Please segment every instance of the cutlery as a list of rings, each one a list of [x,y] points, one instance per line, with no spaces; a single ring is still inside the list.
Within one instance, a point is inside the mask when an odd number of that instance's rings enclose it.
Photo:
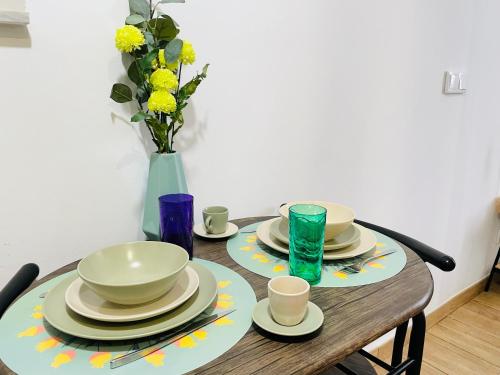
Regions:
[[[351,264],[345,265],[337,271],[346,271],[346,270],[353,273],[359,273],[362,269],[365,264],[371,260],[394,253],[397,250],[388,250],[375,255],[374,255],[370,257],[361,259]]]
[[[199,319],[182,326],[165,337],[161,338],[152,344],[142,348],[123,355],[110,361],[110,368],[114,369],[130,363],[142,358],[174,342],[207,325],[235,311],[237,309],[233,309],[223,313],[211,315],[205,318]]]

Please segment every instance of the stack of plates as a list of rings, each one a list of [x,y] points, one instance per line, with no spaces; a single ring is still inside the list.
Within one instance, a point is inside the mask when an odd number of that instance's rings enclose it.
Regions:
[[[332,239],[324,241],[324,254],[323,259],[328,260],[344,259],[358,256],[366,253],[372,250],[376,247],[376,238],[372,231],[352,222],[352,219],[340,233],[336,234]],[[288,227],[289,223],[286,217],[283,216],[271,219],[261,223],[257,230],[257,236],[261,242],[273,249],[280,252],[287,254],[289,253],[289,234]],[[324,205],[328,208],[334,203],[324,202],[314,202],[315,204]],[[335,220],[335,211],[333,211],[331,220]],[[293,202],[297,204],[302,202]]]
[[[44,311],[47,322],[55,328],[70,335],[83,338],[101,340],[120,340],[144,337],[164,332],[186,323],[195,318],[207,309],[217,296],[217,284],[214,276],[208,269],[198,264],[190,262],[177,278],[175,285],[165,294],[150,302],[134,305],[126,305],[116,304],[106,300],[90,289],[87,285],[77,274],[65,279],[48,292],[44,302]]]

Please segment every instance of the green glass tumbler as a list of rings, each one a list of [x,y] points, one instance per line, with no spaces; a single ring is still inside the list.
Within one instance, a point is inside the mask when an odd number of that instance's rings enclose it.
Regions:
[[[327,210],[323,207],[310,204],[300,204],[289,207],[289,265],[290,275],[300,277],[306,280],[312,285],[319,283],[321,279],[322,263],[323,257],[326,216]]]

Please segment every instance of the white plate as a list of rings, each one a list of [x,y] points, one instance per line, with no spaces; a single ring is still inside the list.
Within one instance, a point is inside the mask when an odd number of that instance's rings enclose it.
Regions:
[[[158,299],[148,303],[137,305],[121,305],[110,302],[99,296],[84,284],[81,278],[74,280],[67,289],[65,295],[65,301],[69,308],[78,314],[88,318],[100,321],[113,322],[127,322],[145,319],[165,313],[174,309],[182,304],[186,301],[197,291],[199,284],[199,278],[197,272],[188,265],[181,273],[174,287],[167,293]]]
[[[353,224],[344,231],[331,240],[324,242],[324,251],[328,251],[340,249],[344,248],[353,244],[359,240],[361,235],[361,232],[358,225]],[[282,242],[289,244],[289,234],[288,223],[281,218],[275,222],[271,225],[270,230],[271,234],[277,239]]]
[[[357,224],[353,224],[358,227],[361,232],[361,236],[359,242],[345,248],[324,253],[323,259],[328,260],[343,259],[350,258],[361,255],[374,249],[376,245],[376,238],[372,231]],[[289,249],[288,245],[281,242],[274,237],[270,232],[270,228],[273,223],[282,218],[273,218],[260,224],[256,232],[258,239],[266,245],[277,251],[287,254],[289,253]]]
[[[195,234],[201,237],[212,239],[216,239],[229,237],[237,233],[239,229],[235,224],[228,222],[227,227],[225,232],[220,234],[211,234],[207,233],[205,227],[203,223],[197,224],[194,226],[193,231]]]

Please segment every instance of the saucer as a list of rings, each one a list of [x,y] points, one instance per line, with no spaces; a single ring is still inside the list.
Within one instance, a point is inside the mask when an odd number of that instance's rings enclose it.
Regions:
[[[277,335],[286,336],[302,336],[316,331],[323,325],[324,317],[322,310],[315,304],[309,301],[307,311],[303,321],[297,325],[293,326],[284,326],[277,323],[272,318],[269,305],[269,298],[265,298],[257,303],[253,311],[252,316],[254,323],[264,330]]]
[[[357,225],[361,232],[360,240],[354,244],[342,249],[324,252],[323,257],[324,260],[331,260],[352,258],[366,253],[376,248],[376,236],[372,231],[357,224],[353,225]],[[258,227],[256,233],[257,236],[260,241],[269,247],[277,251],[285,254],[289,254],[289,248],[288,244],[285,244],[276,239],[270,232],[270,228],[274,221],[280,220],[280,218],[275,218],[262,222]]]
[[[193,227],[193,232],[197,235],[204,238],[215,239],[226,238],[231,236],[237,233],[239,229],[235,224],[229,222],[228,221],[226,230],[224,233],[216,234],[211,234],[207,233],[205,227],[203,223],[197,224]]]
[[[360,240],[361,232],[357,224],[356,224],[351,225],[344,231],[329,241],[325,241],[324,246],[324,251],[328,251],[340,249],[344,248],[353,244]],[[284,243],[289,244],[289,231],[287,222],[282,219],[273,222],[270,228],[271,233],[275,238]]]
[[[199,282],[199,278],[197,273],[193,268],[188,265],[180,274],[176,283],[172,289],[158,299],[147,303],[136,305],[122,305],[113,303],[104,299],[91,290],[80,278],[75,279],[66,290],[65,296],[65,300],[68,307],[79,315],[95,320],[109,322],[131,322],[154,317],[172,310],[184,303],[198,290]]]

